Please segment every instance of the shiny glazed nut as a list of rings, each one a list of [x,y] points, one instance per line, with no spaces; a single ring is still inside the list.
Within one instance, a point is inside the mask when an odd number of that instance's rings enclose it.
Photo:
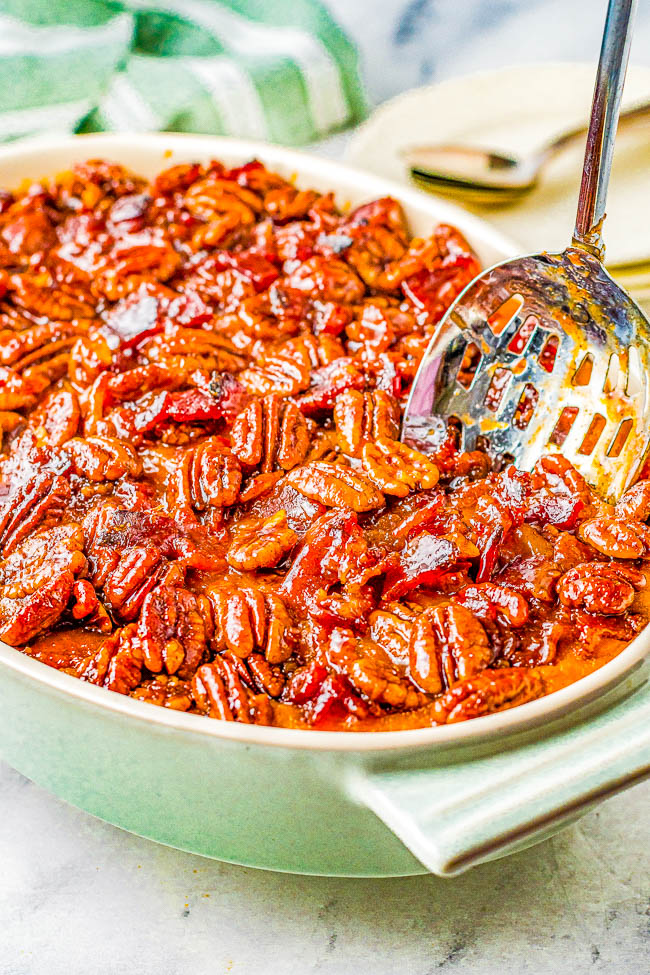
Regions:
[[[510,586],[487,582],[466,586],[455,594],[454,598],[479,616],[490,616],[494,617],[498,614],[505,618],[512,627],[520,627],[529,620],[529,607],[525,597]]]
[[[283,601],[275,594],[250,587],[234,586],[215,589],[208,592],[208,611],[210,615],[210,643],[220,650],[227,650],[243,659],[250,657],[254,650],[260,650],[270,665],[282,663],[290,657],[293,649],[294,637],[292,620]]]
[[[228,721],[234,720],[228,699],[228,695],[217,663],[203,664],[196,672],[192,680],[192,696],[201,713],[206,714],[210,717]]]
[[[487,670],[476,676],[461,681],[441,696],[436,703],[436,714],[447,723],[454,723],[485,715],[501,709],[512,707],[534,699],[544,694],[544,683],[541,674],[533,669],[518,669]]]
[[[201,510],[209,506],[228,506],[234,504],[237,498],[242,477],[241,470],[236,458],[225,452],[216,444],[206,441],[193,450],[190,474],[192,496],[196,507]]]
[[[581,564],[565,573],[558,582],[558,594],[562,603],[569,606],[584,606],[587,611],[606,615],[623,613],[633,602],[636,591],[646,586],[646,575],[633,567],[611,563],[590,562]]]
[[[613,558],[633,559],[645,556],[650,550],[650,528],[639,522],[607,517],[599,517],[583,522],[579,527],[579,537],[598,551]]]
[[[168,674],[177,674],[182,678],[190,677],[202,659],[206,648],[204,626],[195,596],[186,590],[160,585],[150,593],[143,602],[138,628],[138,635],[142,649],[144,665],[153,673],[160,673],[165,669]]]
[[[431,489],[437,484],[439,477],[438,468],[423,454],[398,441],[378,439],[373,443],[366,443],[362,449],[362,464],[365,471],[373,482],[386,494],[402,497],[408,496],[409,492],[417,487],[424,489]]]
[[[133,447],[129,444],[114,438],[102,437],[90,437],[85,439],[74,438],[65,442],[65,450],[71,457],[75,472],[97,482],[105,480],[113,481],[127,474],[138,476],[141,471],[141,463]]]
[[[645,480],[637,482],[627,489],[615,505],[614,512],[616,518],[644,522],[650,517],[650,481]]]
[[[444,690],[444,682],[441,655],[432,620],[430,615],[425,613],[418,617],[412,626],[408,648],[409,666],[409,674],[414,683],[424,692],[435,695]]]
[[[45,470],[37,473],[25,480],[17,478],[5,486],[4,497],[0,503],[0,538],[3,554],[8,555],[35,530],[55,525],[61,520],[71,492],[67,477]]]
[[[409,646],[414,622],[419,616],[417,611],[399,603],[389,604],[384,609],[375,611],[369,616],[370,632],[372,638],[389,656],[395,662],[404,665],[409,661]]]
[[[295,403],[290,402],[285,405],[279,433],[279,441],[277,449],[276,460],[281,468],[288,470],[303,462],[308,452],[310,439],[306,421],[301,411]]]
[[[80,579],[73,584],[72,595],[74,602],[70,611],[74,619],[83,621],[85,627],[105,633],[111,633],[113,626],[106,609],[100,602],[93,586],[87,579]]]
[[[126,695],[139,684],[142,674],[142,648],[133,623],[118,630],[104,641],[97,652],[87,663],[81,675],[85,680]]]
[[[331,507],[348,507],[358,512],[368,511],[381,506],[384,500],[383,496],[368,477],[354,470],[333,464],[318,461],[290,471],[286,481],[307,497]]]
[[[253,399],[243,411],[236,417],[231,430],[231,441],[233,451],[243,466],[253,467],[261,462],[263,450],[263,405],[261,400]]]
[[[131,692],[131,697],[173,710],[182,711],[189,711],[193,702],[190,688],[187,682],[173,677],[168,679],[165,675],[160,675],[154,679],[144,681]]]
[[[306,420],[297,405],[290,401],[283,404],[278,394],[272,394],[260,400],[252,400],[236,418],[231,431],[231,439],[233,452],[244,467],[254,467],[261,463],[263,473],[271,472],[276,465],[286,471],[303,462],[309,450],[310,438]]]
[[[30,416],[30,423],[38,439],[42,438],[53,447],[60,447],[76,435],[81,419],[80,405],[76,393],[69,390],[61,390],[47,395],[41,404]]]
[[[298,535],[287,525],[286,511],[280,510],[267,519],[254,519],[238,527],[236,538],[230,546],[227,556],[228,563],[234,568],[242,570],[249,570],[274,567],[294,547],[298,540]]]
[[[431,694],[436,694],[453,684],[456,680],[472,676],[491,664],[493,656],[485,630],[473,613],[461,605],[450,604],[427,611],[414,622],[409,647],[410,676],[421,689]]]
[[[86,568],[86,560],[82,552],[83,536],[78,524],[54,528],[34,534],[0,563],[0,638],[13,645],[23,644],[58,621],[72,595],[75,578]]]
[[[397,707],[409,710],[417,707],[423,703],[423,699],[400,675],[398,670],[388,665],[380,665],[378,661],[367,658],[360,658],[352,663],[347,674],[352,686],[369,698],[369,700],[379,702],[390,707]]]
[[[333,416],[337,432],[338,442],[342,451],[351,456],[358,456],[364,443],[378,439],[395,440],[399,431],[399,407],[394,398],[382,390],[363,393],[355,389],[348,389],[338,396],[334,405]]]

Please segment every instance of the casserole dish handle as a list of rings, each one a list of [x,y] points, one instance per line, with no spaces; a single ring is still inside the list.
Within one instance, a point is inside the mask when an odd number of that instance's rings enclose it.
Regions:
[[[376,769],[357,771],[350,785],[355,798],[374,811],[429,871],[442,876],[452,876],[478,864],[533,845],[579,817],[593,805],[650,775],[650,681],[609,709],[588,720],[546,738],[480,758],[414,769]]]

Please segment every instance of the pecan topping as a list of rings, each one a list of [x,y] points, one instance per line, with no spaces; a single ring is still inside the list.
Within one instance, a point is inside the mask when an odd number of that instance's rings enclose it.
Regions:
[[[254,160],[232,168],[217,161],[178,164],[148,181],[113,163],[95,160],[0,197],[0,637],[51,666],[144,702],[223,720],[303,728],[382,731],[464,720],[526,702],[593,671],[634,638],[648,620],[650,481],[640,479],[614,505],[606,504],[561,454],[547,454],[528,473],[481,449],[464,452],[454,423],[424,452],[399,442],[401,419],[417,369],[442,315],[480,267],[461,232],[441,224],[425,238],[412,238],[400,204],[388,196],[343,212],[333,195],[297,185]]]

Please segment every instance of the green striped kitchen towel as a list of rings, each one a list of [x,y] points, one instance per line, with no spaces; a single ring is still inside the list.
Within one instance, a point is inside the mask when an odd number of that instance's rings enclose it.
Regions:
[[[130,131],[170,130],[233,135],[297,145],[313,141],[362,119],[366,108],[354,47],[318,0],[13,0],[0,0],[0,141],[47,132]]]

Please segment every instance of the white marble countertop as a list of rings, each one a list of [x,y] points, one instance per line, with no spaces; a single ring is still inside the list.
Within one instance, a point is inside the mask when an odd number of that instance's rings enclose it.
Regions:
[[[650,969],[650,782],[611,800],[573,827],[539,847],[446,882],[433,877],[384,880],[346,880],[279,875],[227,865],[161,847],[100,822],[60,802],[0,762],[0,975],[277,975],[353,975],[431,975],[436,972],[531,975],[606,973],[613,975],[645,975]],[[360,43],[370,97],[375,102],[410,86],[466,71],[526,60],[595,58],[605,3],[597,0],[327,0],[332,9]],[[650,64],[650,4],[642,5],[632,58]],[[327,148],[334,155],[343,140]]]
[[[228,865],[162,847],[102,823],[56,799],[5,766],[0,768],[0,918],[0,975],[300,975],[431,975],[435,972],[532,975],[645,975],[650,969],[650,782],[616,797],[572,827],[537,848],[482,867],[453,880],[424,877],[382,880],[316,878],[277,874]]]

